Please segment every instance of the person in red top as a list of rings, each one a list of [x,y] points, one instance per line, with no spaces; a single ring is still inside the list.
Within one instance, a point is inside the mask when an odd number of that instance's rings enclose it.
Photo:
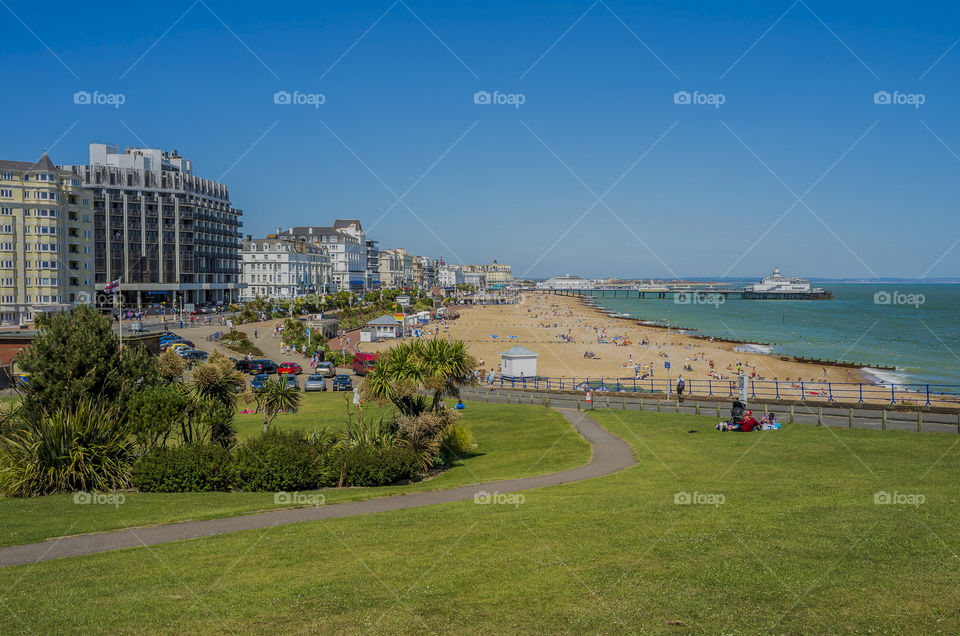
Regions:
[[[739,423],[739,426],[736,430],[743,432],[751,432],[759,427],[759,422],[753,417],[752,412],[748,410]]]

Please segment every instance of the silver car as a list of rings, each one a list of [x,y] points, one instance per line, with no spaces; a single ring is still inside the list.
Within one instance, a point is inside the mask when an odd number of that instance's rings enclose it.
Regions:
[[[304,383],[304,392],[319,391],[325,391],[327,390],[324,376],[319,374],[312,374],[307,377]]]
[[[336,375],[336,370],[333,364],[329,362],[319,362],[316,367],[315,374],[318,374],[324,377],[331,378]]]

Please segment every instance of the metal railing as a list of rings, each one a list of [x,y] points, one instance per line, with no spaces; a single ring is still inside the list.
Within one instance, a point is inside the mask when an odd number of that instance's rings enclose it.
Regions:
[[[919,406],[944,405],[960,405],[960,385],[941,385],[912,383],[884,384],[834,382],[758,380],[746,377],[747,398],[751,400],[781,400],[842,402],[849,403],[879,402]],[[664,378],[555,378],[538,376],[532,378],[500,377],[486,383],[501,388],[568,391],[603,391],[621,393],[655,393],[676,394],[676,380]],[[684,396],[733,398],[739,394],[736,380],[685,379]]]

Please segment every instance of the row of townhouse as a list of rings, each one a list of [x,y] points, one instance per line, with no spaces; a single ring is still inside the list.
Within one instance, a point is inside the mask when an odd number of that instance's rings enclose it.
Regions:
[[[298,226],[277,230],[263,239],[247,238],[241,251],[246,298],[261,296],[284,298],[339,291],[363,292],[383,288],[415,288],[431,290],[437,287],[452,288],[465,283],[480,287],[505,283],[512,279],[509,265],[498,264],[460,267],[427,257],[414,255],[402,248],[381,249],[378,241],[368,238],[359,219],[338,219],[330,226]]]

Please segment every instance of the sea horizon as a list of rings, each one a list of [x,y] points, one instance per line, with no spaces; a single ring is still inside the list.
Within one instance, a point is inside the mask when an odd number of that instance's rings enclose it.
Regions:
[[[680,331],[747,343],[744,351],[864,364],[863,371],[880,383],[925,383],[941,385],[960,385],[960,357],[952,350],[960,350],[960,327],[953,318],[954,308],[960,305],[960,290],[940,283],[904,283],[884,289],[880,283],[849,283],[837,284],[833,300],[747,300],[731,297],[715,303],[683,303],[668,299],[631,299],[604,297],[594,293],[597,307],[652,324],[668,324]]]

